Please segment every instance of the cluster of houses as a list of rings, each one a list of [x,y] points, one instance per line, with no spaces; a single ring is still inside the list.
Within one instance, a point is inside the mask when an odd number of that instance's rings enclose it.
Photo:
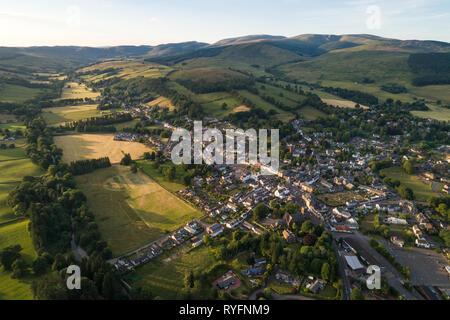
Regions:
[[[165,249],[170,249],[185,242],[190,239],[194,247],[199,245],[203,242],[203,238],[198,236],[201,232],[201,226],[196,222],[194,221],[177,230],[157,241],[152,243],[144,248],[140,249],[131,255],[131,257],[123,257],[117,260],[117,261],[114,265],[118,271],[125,272],[148,262],[163,253]]]
[[[300,286],[301,282],[300,278],[298,277],[294,277],[288,273],[280,270],[275,274],[275,278],[279,283],[283,283],[293,285],[291,286],[296,287]]]
[[[414,234],[416,238],[415,241],[416,246],[419,247],[428,249],[432,246],[430,244],[425,237],[422,231],[419,227],[418,225],[414,225],[412,229]]]
[[[267,264],[267,260],[264,258],[260,258],[256,259],[251,267],[242,271],[242,275],[243,275],[248,278],[259,277],[265,274]]]
[[[132,133],[124,132],[119,132],[114,134],[114,141],[122,141],[135,142],[138,140],[139,136],[140,135]]]

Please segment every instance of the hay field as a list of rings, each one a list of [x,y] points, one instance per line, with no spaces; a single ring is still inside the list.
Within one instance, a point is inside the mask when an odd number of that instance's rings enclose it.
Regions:
[[[152,152],[152,149],[140,143],[136,142],[114,141],[114,134],[74,134],[76,135],[56,136],[54,139],[56,144],[63,149],[63,162],[70,163],[70,162],[80,160],[95,159],[103,157],[109,157],[112,164],[119,163],[123,157],[123,153],[129,153],[134,160],[142,157],[145,152]]]
[[[154,106],[158,106],[160,107],[169,109],[169,111],[172,111],[177,108],[176,107],[172,105],[171,101],[168,99],[164,97],[160,97],[156,99],[146,104],[151,107]]]
[[[98,63],[91,66],[80,69],[79,72],[100,71],[105,71],[104,73],[80,76],[82,79],[95,82],[100,80],[107,79],[114,77],[118,77],[126,79],[134,78],[140,76],[152,78],[156,78],[163,77],[169,73],[172,69],[170,67],[150,62],[130,60],[115,60],[113,61],[107,61]],[[117,71],[113,74],[107,73],[111,68]]]
[[[85,84],[80,84],[76,82],[69,82],[64,86],[60,100],[61,99],[74,99],[89,98],[94,99],[101,95],[100,94],[99,92],[93,92],[91,88],[87,88]]]
[[[98,170],[90,174],[76,177],[77,185],[87,196],[89,208],[94,212],[96,220],[103,238],[111,248],[115,256],[127,253],[163,236],[165,232],[173,230],[196,217],[200,217],[202,213],[167,191],[143,173],[139,172],[134,175],[128,167],[116,166],[110,168]]]
[[[346,100],[328,99],[322,99],[323,102],[329,105],[342,108],[355,108],[356,104],[355,102]],[[360,104],[360,107],[364,109],[368,109],[368,107]]]

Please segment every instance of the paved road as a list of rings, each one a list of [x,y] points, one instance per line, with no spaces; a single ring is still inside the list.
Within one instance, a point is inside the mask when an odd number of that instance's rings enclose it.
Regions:
[[[378,262],[380,268],[384,266],[383,274],[391,287],[395,288],[398,292],[409,300],[424,299],[421,297],[413,294],[404,287],[401,281],[402,275],[380,254],[373,248],[372,248],[368,242],[369,238],[365,236],[358,232],[354,232],[356,233],[341,236],[344,238],[351,238],[359,243],[359,244],[368,254],[372,256],[374,260]]]

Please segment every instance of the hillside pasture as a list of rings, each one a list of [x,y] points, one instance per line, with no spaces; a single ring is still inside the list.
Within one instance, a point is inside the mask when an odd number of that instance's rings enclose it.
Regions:
[[[34,88],[23,87],[23,86],[7,84],[2,84],[4,85],[0,85],[0,102],[20,103],[32,99],[38,95],[42,91]]]
[[[284,105],[288,107],[294,108],[304,101],[306,97],[291,91],[281,88],[267,84],[258,83],[256,87],[257,87],[260,93],[274,98],[275,100],[280,102]]]
[[[217,67],[209,67],[205,68],[200,68],[188,69],[180,70],[175,72],[170,75],[170,79],[175,80],[182,80],[180,81],[188,80],[194,82],[200,82],[208,84],[215,83],[222,81],[234,79],[248,79],[248,76],[241,73],[229,69]]]
[[[268,112],[271,110],[275,110],[278,114],[274,117],[282,121],[288,121],[292,120],[295,116],[292,113],[284,111],[280,109],[268,102],[264,100],[259,96],[249,92],[245,90],[241,90],[240,89],[239,94],[249,100],[258,107],[262,109],[266,112]]]
[[[225,92],[216,92],[218,93],[201,94],[196,96],[195,98],[201,105],[204,111],[207,115],[212,116],[219,118],[223,118],[231,113],[236,112],[235,109],[242,105],[240,102],[229,93]],[[226,108],[224,110],[223,105],[226,104]]]
[[[63,149],[63,162],[70,163],[70,162],[80,160],[95,159],[109,156],[111,163],[119,163],[123,157],[123,153],[129,153],[134,160],[142,157],[145,152],[152,152],[152,149],[138,142],[114,141],[114,134],[75,134],[73,135],[56,136],[55,139],[57,146]]]
[[[402,185],[411,189],[413,192],[417,201],[427,201],[430,197],[434,197],[438,196],[431,188],[432,183],[421,178],[415,175],[408,175],[402,168],[398,167],[394,167],[381,170],[380,173],[388,177],[393,181],[399,180]]]

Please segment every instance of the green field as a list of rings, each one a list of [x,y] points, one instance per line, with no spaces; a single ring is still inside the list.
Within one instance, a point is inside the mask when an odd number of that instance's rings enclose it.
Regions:
[[[260,97],[248,91],[244,90],[240,90],[239,93],[242,96],[248,99],[254,103],[257,107],[263,109],[266,113],[270,110],[274,110],[278,112],[276,116],[276,118],[282,121],[288,121],[293,119],[294,115],[291,113],[284,111],[280,109],[268,102],[267,102]]]
[[[77,184],[87,197],[89,207],[94,213],[103,239],[107,241],[115,256],[127,253],[161,237],[167,231],[173,230],[191,220],[200,217],[202,213],[164,189],[158,184],[142,173],[133,174],[128,167],[115,166],[111,168],[99,170],[93,173],[77,177]]]
[[[177,293],[184,288],[184,279],[186,272],[198,270],[199,271],[207,269],[216,262],[214,255],[210,253],[210,249],[205,246],[202,246],[187,253],[181,255],[168,263],[164,261],[164,256],[153,260],[149,263],[137,269],[132,275],[134,277],[139,276],[142,278],[131,285],[136,286],[148,286],[154,295],[167,299],[177,299]]]
[[[12,245],[20,244],[22,248],[21,254],[27,262],[31,264],[36,257],[36,254],[32,245],[31,239],[27,229],[28,221],[23,221],[17,223],[0,226],[0,250]],[[29,300],[34,299],[31,290],[31,282],[36,278],[31,275],[26,276],[21,279],[11,279],[11,272],[6,272],[2,269],[0,269],[0,300]]]
[[[61,99],[80,99],[89,98],[94,99],[101,95],[100,94],[100,93],[94,91],[86,86],[85,84],[81,84],[76,82],[68,82],[64,87],[62,91]]]
[[[202,94],[195,96],[194,99],[200,103],[204,111],[207,115],[212,116],[219,118],[223,118],[234,112],[236,107],[243,105],[229,93],[225,92],[218,92],[216,93]],[[227,105],[226,109],[223,109],[222,106],[225,102]]]
[[[0,150],[0,172],[2,173],[0,176],[0,223],[13,220],[16,218],[12,213],[10,208],[6,204],[6,200],[10,191],[19,183],[21,182],[24,176],[36,176],[41,174],[41,170],[30,161],[26,156],[23,148]]]
[[[309,106],[304,106],[306,107],[299,108],[297,112],[306,119],[315,120],[321,117],[326,117],[327,115],[323,112],[314,108]]]
[[[0,102],[5,102],[18,103],[26,101],[32,99],[40,93],[39,89],[30,88],[21,86],[8,84],[3,84],[5,85],[0,86]]]
[[[16,130],[20,130],[24,131],[26,128],[26,127],[23,122],[13,122],[9,123],[1,123],[0,125],[0,129]]]
[[[393,181],[397,180],[401,182],[401,184],[413,190],[415,196],[417,201],[427,201],[431,197],[437,196],[437,194],[432,190],[431,186],[431,182],[422,179],[417,176],[413,175],[409,175],[405,173],[403,169],[399,167],[394,167],[381,170],[380,173],[385,175]]]
[[[256,87],[257,87],[260,93],[266,95],[273,97],[276,101],[280,101],[282,103],[286,106],[291,107],[296,107],[305,100],[305,97],[294,92],[288,91],[288,90],[276,87],[269,84],[257,83]]]
[[[203,245],[197,248],[190,250],[186,247],[182,249],[175,248],[139,268],[131,274],[127,276],[127,280],[132,286],[137,287],[143,286],[148,287],[155,297],[159,297],[171,300],[180,298],[179,293],[184,287],[184,278],[187,272],[208,272],[219,263],[214,256],[214,250]],[[248,299],[244,292],[249,292],[250,284],[248,280],[241,275],[241,271],[249,266],[243,261],[249,254],[245,254],[233,259],[226,264],[222,264],[213,271],[207,280],[211,285],[205,285],[198,289],[193,290],[192,294],[194,299],[202,299],[211,298],[212,282],[229,270],[233,270],[234,274],[239,277],[242,283],[241,287],[231,293],[242,299]]]
[[[429,118],[438,120],[443,121],[450,121],[450,109],[449,109],[442,107],[432,105],[428,105],[428,107],[432,110],[426,111],[412,111],[411,113],[416,116],[418,117],[425,118]]]

